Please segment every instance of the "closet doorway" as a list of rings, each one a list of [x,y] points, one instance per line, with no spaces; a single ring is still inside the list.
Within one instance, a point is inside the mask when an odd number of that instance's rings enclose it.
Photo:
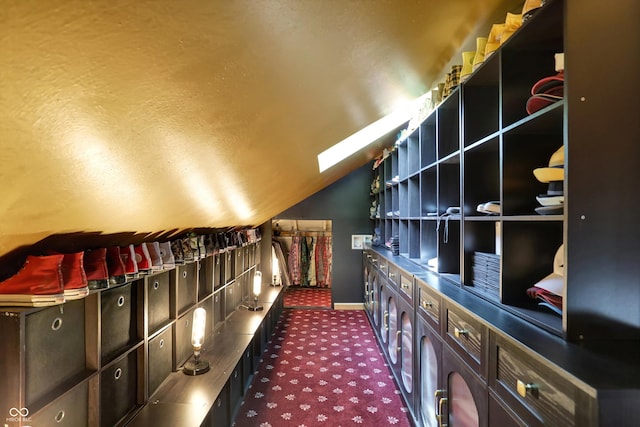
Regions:
[[[280,261],[280,265],[287,265],[280,270],[288,277],[283,277],[283,283],[287,286],[284,303],[285,307],[304,308],[318,308],[329,309],[333,308],[332,293],[332,227],[331,220],[313,220],[273,219],[272,224],[274,249]]]

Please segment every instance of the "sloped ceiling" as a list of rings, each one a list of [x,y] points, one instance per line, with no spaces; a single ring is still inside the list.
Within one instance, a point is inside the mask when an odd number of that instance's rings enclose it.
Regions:
[[[393,110],[399,102],[419,96],[431,87],[463,44],[492,16],[504,17],[505,0],[243,0],[102,0],[0,0],[0,255],[56,234],[162,233],[192,228],[260,224],[371,160],[393,137],[387,138],[320,175],[315,155]]]

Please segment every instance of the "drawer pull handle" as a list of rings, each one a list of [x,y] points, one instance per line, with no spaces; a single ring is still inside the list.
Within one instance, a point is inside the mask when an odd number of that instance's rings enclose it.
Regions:
[[[397,345],[396,349],[399,354],[402,350],[402,345],[401,336],[402,332],[403,331],[399,330],[397,331],[396,332],[396,341],[398,345]]]
[[[517,380],[517,393],[523,397],[526,397],[528,393],[530,393],[534,396],[537,396],[538,392],[538,387],[536,384],[530,383],[526,383],[520,380]]]
[[[465,329],[460,329],[456,327],[454,329],[454,334],[456,338],[465,337],[469,335],[469,331]]]
[[[383,324],[385,331],[388,331],[389,329],[388,322],[389,312],[387,311],[384,312],[383,320]]]
[[[121,368],[117,368],[114,373],[114,378],[115,380],[119,380],[121,378],[122,374],[122,370]]]
[[[429,309],[433,307],[433,303],[428,301],[423,301],[422,305],[424,309]]]
[[[396,274],[394,273],[389,272],[389,277],[392,278],[396,276]]]
[[[53,321],[51,325],[51,329],[54,331],[58,331],[61,327],[63,323],[63,322],[62,318],[58,317],[56,317]]]
[[[124,296],[119,296],[117,300],[117,305],[118,307],[122,307],[124,305],[125,301],[125,300]]]
[[[65,415],[65,414],[64,410],[60,410],[56,415],[54,418],[54,420],[58,423],[59,423],[64,419]]]
[[[435,416],[438,422],[438,427],[445,427],[448,425],[443,422],[443,406],[447,403],[446,390],[442,389],[437,389],[434,394],[435,406],[434,404],[435,412]]]

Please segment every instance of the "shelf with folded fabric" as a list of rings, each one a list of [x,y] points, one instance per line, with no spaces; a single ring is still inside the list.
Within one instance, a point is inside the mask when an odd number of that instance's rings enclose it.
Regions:
[[[497,303],[500,299],[501,265],[500,255],[501,251],[501,221],[494,217],[486,217],[485,221],[470,220],[465,217],[463,241],[463,270],[461,274],[461,282],[464,289],[478,294]]]
[[[527,103],[532,94],[533,85],[545,78],[557,75],[554,55],[564,51],[563,32],[563,1],[552,1],[538,12],[534,19],[522,26],[505,44],[500,50],[501,62],[502,118],[502,126],[506,127],[518,121],[527,116]],[[550,95],[557,94],[554,90]],[[562,96],[562,87],[559,94]]]
[[[464,134],[463,141],[463,147],[467,147],[473,143],[499,130],[500,93],[499,68],[499,55],[492,55],[485,62],[482,67],[472,74],[462,87],[462,95],[464,108],[463,121]]]

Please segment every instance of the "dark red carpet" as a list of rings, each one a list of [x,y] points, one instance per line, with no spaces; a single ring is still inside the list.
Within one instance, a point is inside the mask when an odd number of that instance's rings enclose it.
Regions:
[[[364,311],[348,310],[290,310],[286,309],[269,345],[237,416],[235,427],[283,427],[287,426],[306,427],[325,426],[329,427],[348,426],[410,426],[405,405],[376,342],[371,328]]]
[[[284,307],[290,307],[303,308],[307,307],[320,308],[332,308],[331,293],[330,289],[309,288],[289,287],[285,293],[284,302]]]

